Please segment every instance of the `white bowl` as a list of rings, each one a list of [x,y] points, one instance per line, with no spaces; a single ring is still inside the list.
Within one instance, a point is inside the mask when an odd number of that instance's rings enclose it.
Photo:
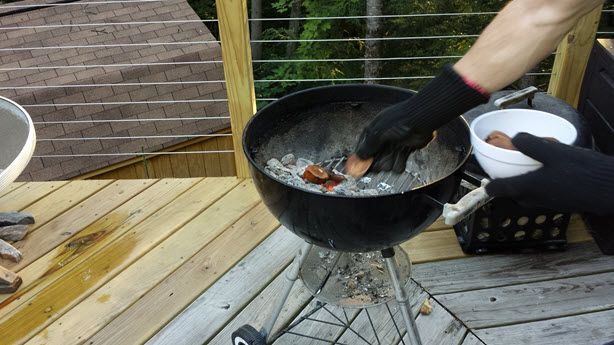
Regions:
[[[541,137],[552,137],[564,144],[573,144],[577,136],[577,130],[570,122],[558,116],[541,111],[525,109],[507,109],[489,112],[482,115],[473,120],[470,126],[472,144],[476,158],[483,170],[492,178],[502,178],[515,176],[539,169],[543,164],[517,151],[500,148],[484,142],[490,133],[496,130],[504,133],[513,138],[518,132],[526,132]]]

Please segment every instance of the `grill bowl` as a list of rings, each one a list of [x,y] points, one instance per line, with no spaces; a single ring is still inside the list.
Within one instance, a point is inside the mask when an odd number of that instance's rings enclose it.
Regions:
[[[301,91],[284,97],[259,110],[246,126],[243,138],[243,148],[248,160],[255,185],[266,205],[284,226],[309,242],[319,246],[343,251],[364,252],[388,248],[412,238],[435,221],[441,213],[441,205],[449,201],[459,185],[461,169],[470,153],[469,130],[465,121],[459,118],[440,129],[436,142],[430,145],[432,153],[412,154],[413,165],[422,167],[420,173],[426,181],[424,185],[413,189],[385,195],[352,197],[330,193],[324,194],[300,189],[280,181],[265,172],[266,161],[271,158],[279,158],[288,153],[315,161],[323,161],[343,151],[351,150],[356,143],[358,134],[381,109],[412,96],[412,91],[386,86],[361,84],[320,87]]]

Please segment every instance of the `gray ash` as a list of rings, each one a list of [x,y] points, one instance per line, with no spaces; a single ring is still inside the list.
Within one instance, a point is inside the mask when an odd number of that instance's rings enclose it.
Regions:
[[[376,188],[369,187],[372,178],[364,177],[358,180],[336,169],[330,169],[334,174],[343,176],[344,180],[335,186],[330,190],[323,185],[316,184],[303,180],[303,173],[307,167],[316,163],[304,158],[296,158],[292,153],[284,155],[281,159],[274,158],[268,159],[265,171],[274,178],[292,186],[309,191],[323,193],[329,193],[350,196],[370,196],[384,194],[389,194],[393,192],[392,186],[383,183],[379,183]]]

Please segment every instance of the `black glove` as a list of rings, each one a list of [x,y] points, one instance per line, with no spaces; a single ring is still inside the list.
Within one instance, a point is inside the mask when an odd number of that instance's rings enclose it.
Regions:
[[[564,212],[586,212],[601,215],[614,215],[614,158],[591,150],[552,142],[526,133],[519,133],[511,141],[519,151],[543,163],[543,167],[536,171],[513,177],[494,180],[486,186],[486,191],[490,196],[511,198],[527,206],[542,207]]]
[[[407,159],[411,152],[425,146],[431,141],[434,131],[465,112],[479,105],[488,101],[488,97],[474,88],[467,85],[461,76],[454,71],[451,66],[446,66],[439,75],[431,81],[415,95],[406,100],[391,106],[380,112],[376,117],[363,131],[359,139],[356,149],[357,154],[362,160],[374,157],[374,161],[371,167],[371,171],[390,170],[400,173],[404,171]]]

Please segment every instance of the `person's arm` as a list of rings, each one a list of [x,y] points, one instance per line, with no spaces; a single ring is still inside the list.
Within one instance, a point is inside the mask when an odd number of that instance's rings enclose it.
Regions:
[[[364,173],[364,167],[371,167],[371,171],[388,170],[401,171],[408,156],[412,151],[423,147],[431,140],[433,131],[472,108],[488,101],[490,93],[503,88],[519,78],[554,50],[562,38],[575,24],[584,15],[603,2],[603,0],[513,0],[503,9],[487,27],[467,54],[452,67],[446,66],[438,76],[432,80],[413,97],[398,103],[380,112],[372,122],[365,128],[360,136],[355,150],[358,159],[353,159],[346,169],[352,174],[357,176]]]
[[[514,0],[507,5],[493,20],[486,28],[472,47],[453,67],[456,72],[490,92],[496,91],[508,85],[518,79],[551,53],[567,32],[571,30],[580,18],[602,3],[604,0]]]

